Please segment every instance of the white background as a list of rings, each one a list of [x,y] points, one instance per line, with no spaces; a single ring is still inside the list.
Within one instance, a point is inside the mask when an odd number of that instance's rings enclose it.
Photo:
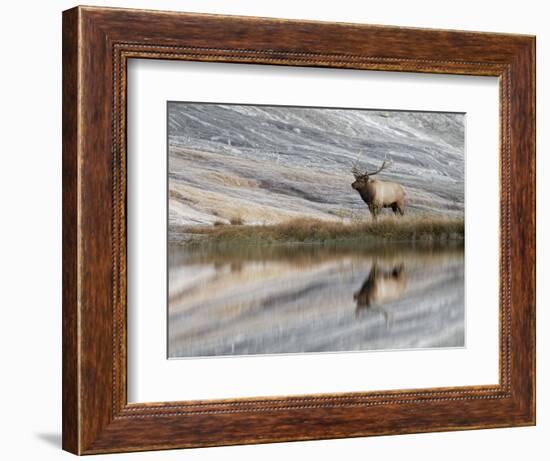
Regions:
[[[61,401],[61,11],[74,5],[68,1],[42,2],[5,2],[0,19],[0,30],[3,56],[0,91],[1,134],[0,139],[0,188],[2,223],[0,244],[1,306],[0,338],[2,357],[1,456],[6,459],[69,459],[71,455],[60,451]],[[377,458],[431,461],[475,459],[482,456],[500,460],[547,459],[550,433],[550,413],[548,393],[550,388],[550,341],[548,337],[548,282],[544,288],[550,254],[542,236],[550,234],[550,216],[541,212],[549,205],[550,181],[541,181],[548,173],[548,159],[541,154],[550,148],[548,134],[541,128],[549,126],[550,95],[544,84],[550,77],[550,33],[545,1],[464,1],[448,3],[439,1],[410,1],[360,2],[353,0],[330,2],[233,0],[229,1],[111,1],[110,6],[120,6],[309,19],[536,34],[538,52],[537,99],[538,123],[538,294],[538,397],[538,427],[323,441],[118,455],[112,459],[245,460],[268,459],[354,459]],[[102,4],[91,0],[87,4]]]
[[[498,78],[481,77],[248,65],[213,63],[139,60],[129,63],[128,72],[128,259],[128,399],[133,402],[170,401],[182,400],[437,387],[460,385],[488,385],[498,383],[499,156],[499,103]],[[450,111],[466,113],[466,234],[465,255],[466,347],[424,350],[355,352],[331,354],[291,354],[264,356],[201,358],[182,360],[166,360],[166,238],[167,208],[166,104],[167,100],[320,106]],[[483,193],[485,201],[475,200]]]

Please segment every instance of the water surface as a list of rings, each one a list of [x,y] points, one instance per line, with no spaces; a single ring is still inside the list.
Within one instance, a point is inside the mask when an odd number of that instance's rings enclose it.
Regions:
[[[394,244],[373,246],[298,244],[254,246],[226,245],[222,247],[175,245],[169,247],[168,353],[171,358],[238,355],[356,351],[464,346],[464,261],[463,246],[403,245]]]

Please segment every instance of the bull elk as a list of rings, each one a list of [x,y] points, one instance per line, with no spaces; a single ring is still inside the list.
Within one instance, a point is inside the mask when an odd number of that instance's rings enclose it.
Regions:
[[[397,265],[389,269],[382,268],[375,262],[372,267],[368,276],[359,290],[354,293],[354,299],[357,303],[357,308],[367,308],[378,305],[382,305],[397,300],[403,296],[406,286],[406,278],[403,264]]]
[[[403,264],[395,266],[390,269],[386,269],[379,267],[375,261],[368,276],[359,290],[354,293],[353,297],[356,302],[355,316],[360,316],[365,312],[375,309],[383,313],[387,327],[390,323],[390,313],[384,309],[384,305],[397,300],[403,297],[406,287],[406,277]]]
[[[399,213],[403,216],[405,208],[405,193],[402,186],[398,183],[373,179],[370,178],[379,173],[391,165],[393,163],[385,158],[380,168],[374,172],[360,171],[357,165],[357,160],[354,164],[351,171],[355,178],[355,180],[351,185],[359,194],[368,207],[370,212],[375,219],[383,208],[391,208],[395,214]]]

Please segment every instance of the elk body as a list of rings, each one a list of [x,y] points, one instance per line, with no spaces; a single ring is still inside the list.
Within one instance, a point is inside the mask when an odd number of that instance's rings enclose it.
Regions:
[[[380,268],[375,261],[372,267],[367,278],[358,292],[354,293],[354,300],[356,301],[358,309],[382,305],[389,302],[397,300],[403,296],[406,286],[406,278],[403,264],[388,269]]]
[[[373,179],[370,178],[379,173],[392,164],[385,159],[383,163],[377,171],[370,173],[366,171],[362,172],[359,170],[356,164],[352,167],[352,173],[355,177],[355,181],[351,185],[360,195],[363,200],[367,205],[373,217],[376,218],[383,208],[391,208],[395,214],[403,215],[405,210],[405,193],[402,186],[398,183]]]

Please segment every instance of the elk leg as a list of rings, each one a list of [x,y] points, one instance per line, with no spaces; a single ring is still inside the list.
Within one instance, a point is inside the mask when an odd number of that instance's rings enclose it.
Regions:
[[[391,206],[392,210],[393,210],[394,214],[397,214],[398,210],[400,212],[398,205],[395,203],[394,202]]]
[[[373,204],[371,212],[373,216],[374,219],[377,219],[377,216],[379,212],[379,210],[378,206],[374,205]]]
[[[398,202],[396,202],[397,208],[401,215],[402,217],[404,214],[404,202],[402,201]]]
[[[386,310],[384,308],[380,308],[380,312],[381,311],[385,321],[385,324],[386,328],[390,328],[392,323],[392,317],[390,313]]]

